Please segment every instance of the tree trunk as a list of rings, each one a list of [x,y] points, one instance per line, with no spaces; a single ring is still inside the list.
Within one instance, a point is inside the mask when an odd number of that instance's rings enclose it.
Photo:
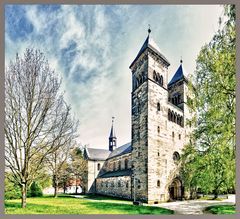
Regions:
[[[54,197],[57,198],[58,194],[58,180],[56,180],[54,184]]]
[[[26,208],[26,198],[27,188],[26,184],[22,184],[21,189],[22,196],[21,205],[22,208]]]

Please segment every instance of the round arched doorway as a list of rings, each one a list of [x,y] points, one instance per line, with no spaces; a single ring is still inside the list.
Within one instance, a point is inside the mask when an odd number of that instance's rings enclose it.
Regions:
[[[172,182],[170,186],[169,187],[169,197],[170,201],[178,200],[182,200],[182,184],[180,180],[181,179],[175,178]]]

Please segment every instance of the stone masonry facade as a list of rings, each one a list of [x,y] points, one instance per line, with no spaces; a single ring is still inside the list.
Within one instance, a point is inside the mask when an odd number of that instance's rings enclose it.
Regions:
[[[131,142],[120,147],[109,147],[109,150],[104,150],[98,151],[86,148],[84,153],[88,163],[88,182],[87,189],[88,193],[95,193],[150,203],[156,203],[165,202],[171,200],[180,200],[188,194],[184,190],[184,184],[179,173],[179,159],[181,155],[183,147],[189,142],[189,135],[192,129],[191,125],[188,125],[188,121],[191,117],[192,113],[187,106],[187,102],[193,98],[190,92],[188,80],[184,73],[182,62],[170,82],[168,82],[168,68],[170,64],[168,60],[162,55],[158,47],[149,34],[137,56],[130,66],[132,74],[132,91],[131,95],[132,103],[131,109],[132,117],[132,135]],[[112,138],[116,144],[116,140],[112,127],[108,145],[112,145]]]

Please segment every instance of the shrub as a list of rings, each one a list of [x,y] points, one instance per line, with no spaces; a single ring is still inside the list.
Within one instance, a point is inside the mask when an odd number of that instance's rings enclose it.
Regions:
[[[43,196],[42,188],[40,188],[42,187],[38,184],[39,183],[34,181],[31,185],[28,191],[28,195],[26,196],[31,197],[39,197]]]

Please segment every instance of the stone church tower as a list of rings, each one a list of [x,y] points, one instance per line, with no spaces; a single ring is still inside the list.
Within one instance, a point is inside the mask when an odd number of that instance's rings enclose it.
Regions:
[[[168,68],[170,64],[150,35],[151,30],[149,28],[147,38],[136,57],[130,66],[132,73],[132,162],[134,199],[144,201],[150,203],[154,203],[166,201],[170,199],[181,199],[183,195],[183,185],[178,172],[178,162],[181,152],[181,150],[188,140],[187,136],[190,130],[186,132],[186,121],[190,114],[186,104],[188,93],[187,85],[189,81],[185,78],[181,60],[179,68],[168,84]]]

